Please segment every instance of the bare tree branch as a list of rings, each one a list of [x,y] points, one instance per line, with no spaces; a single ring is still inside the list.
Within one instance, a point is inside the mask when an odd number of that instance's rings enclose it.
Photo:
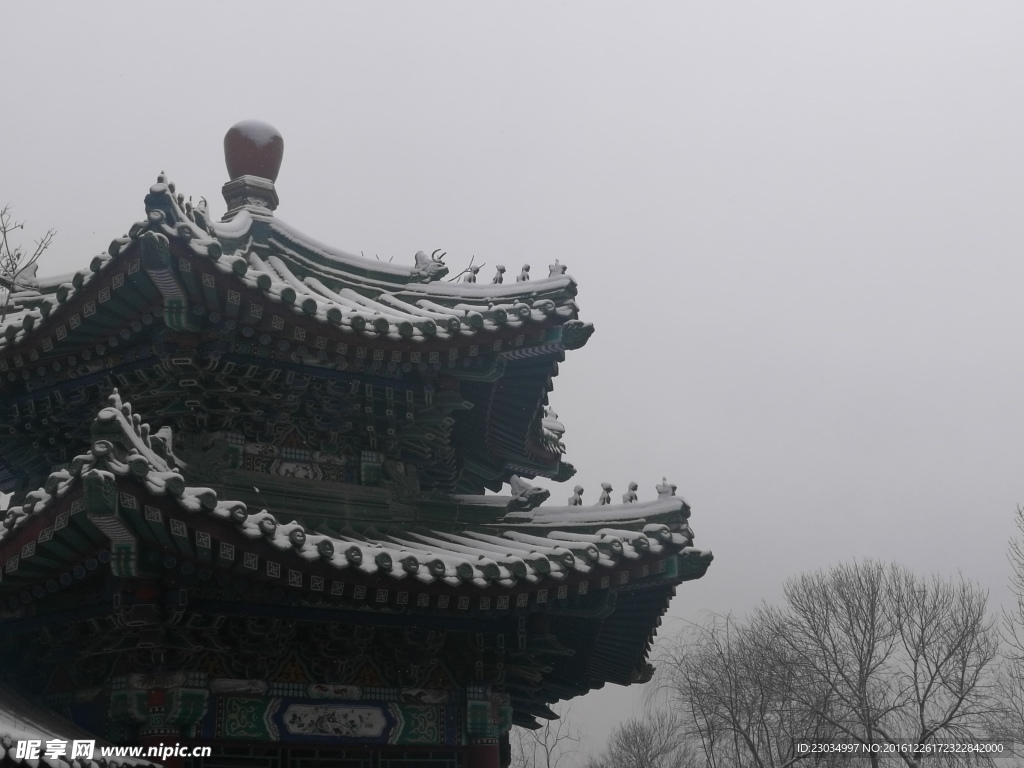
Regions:
[[[699,765],[679,715],[671,707],[648,708],[643,716],[630,719],[619,725],[613,730],[605,753],[598,757],[589,759],[585,768],[695,768]]]
[[[557,720],[549,720],[540,728],[532,731],[515,726],[510,735],[510,743],[512,751],[512,768],[558,768],[562,764],[569,765],[568,759],[577,752],[583,737],[582,730],[571,721],[571,706],[564,705]]]
[[[1015,746],[1024,745],[1024,508],[1017,506],[1015,522],[1019,533],[1009,542],[1007,556],[1011,566],[1010,586],[1016,603],[1003,612],[1001,630],[1003,649],[998,678],[997,693],[1001,706],[1000,711],[990,719],[991,732],[993,738]],[[1017,757],[1024,757],[1019,751]]]
[[[15,230],[24,229],[24,222],[15,222],[12,218],[10,206],[0,209],[0,323],[6,316],[12,302],[18,293],[32,287],[27,279],[34,275],[34,268],[39,258],[51,245],[57,231],[50,229],[36,242],[32,253],[27,253],[18,245],[11,246],[10,236]]]

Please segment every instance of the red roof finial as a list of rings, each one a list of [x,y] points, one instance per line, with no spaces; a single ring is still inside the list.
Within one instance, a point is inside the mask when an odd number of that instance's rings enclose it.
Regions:
[[[274,185],[279,171],[283,155],[284,143],[281,134],[269,124],[254,120],[246,120],[236,124],[229,129],[224,139],[225,159],[230,178],[222,190],[228,209],[224,220],[230,220],[242,210],[246,210],[255,215],[270,216],[280,202]]]
[[[230,179],[233,180],[245,175],[260,177],[275,182],[279,172],[283,156],[284,144],[283,137],[274,127],[264,122],[255,120],[244,120],[231,127],[224,138],[225,159]]]

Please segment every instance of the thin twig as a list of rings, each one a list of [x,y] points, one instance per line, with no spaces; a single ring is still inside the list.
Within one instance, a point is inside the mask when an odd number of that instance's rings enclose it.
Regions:
[[[30,287],[28,283],[19,282],[19,277],[23,275],[38,261],[40,257],[50,246],[57,232],[50,228],[35,244],[35,249],[27,258],[20,246],[11,247],[9,237],[14,230],[24,229],[24,222],[12,222],[9,204],[0,210],[0,285],[3,289],[0,301],[0,323],[6,318],[14,292],[20,288]]]

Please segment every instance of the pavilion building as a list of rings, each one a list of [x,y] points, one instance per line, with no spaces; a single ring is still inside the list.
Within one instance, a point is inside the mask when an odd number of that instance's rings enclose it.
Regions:
[[[409,267],[334,250],[301,234],[276,217],[276,178],[284,142],[268,125],[247,121],[226,137],[228,213],[217,223],[202,204],[193,206],[162,173],[145,197],[145,217],[80,271],[50,279],[8,274],[0,333],[0,490],[13,495],[0,520],[0,686],[113,743],[210,745],[212,756],[176,762],[198,768],[313,766],[492,768],[508,763],[508,730],[556,716],[550,706],[610,683],[626,685],[650,679],[648,655],[657,626],[679,583],[703,576],[712,557],[694,546],[687,505],[666,481],[646,500],[631,488],[619,504],[606,490],[598,503],[553,504],[529,479],[569,480],[576,470],[564,459],[563,429],[547,400],[564,353],[584,346],[594,328],[579,318],[576,283],[557,260],[546,277],[485,283],[471,267],[454,283],[440,254],[417,253]]]

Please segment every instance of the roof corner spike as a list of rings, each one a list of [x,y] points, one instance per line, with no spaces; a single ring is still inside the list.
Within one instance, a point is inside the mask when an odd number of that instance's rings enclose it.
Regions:
[[[236,124],[229,129],[224,139],[225,161],[230,179],[224,186],[222,190],[228,209],[224,221],[230,220],[242,210],[247,210],[252,214],[270,216],[280,202],[274,185],[283,159],[284,141],[279,131],[269,124],[255,120],[245,120]]]

